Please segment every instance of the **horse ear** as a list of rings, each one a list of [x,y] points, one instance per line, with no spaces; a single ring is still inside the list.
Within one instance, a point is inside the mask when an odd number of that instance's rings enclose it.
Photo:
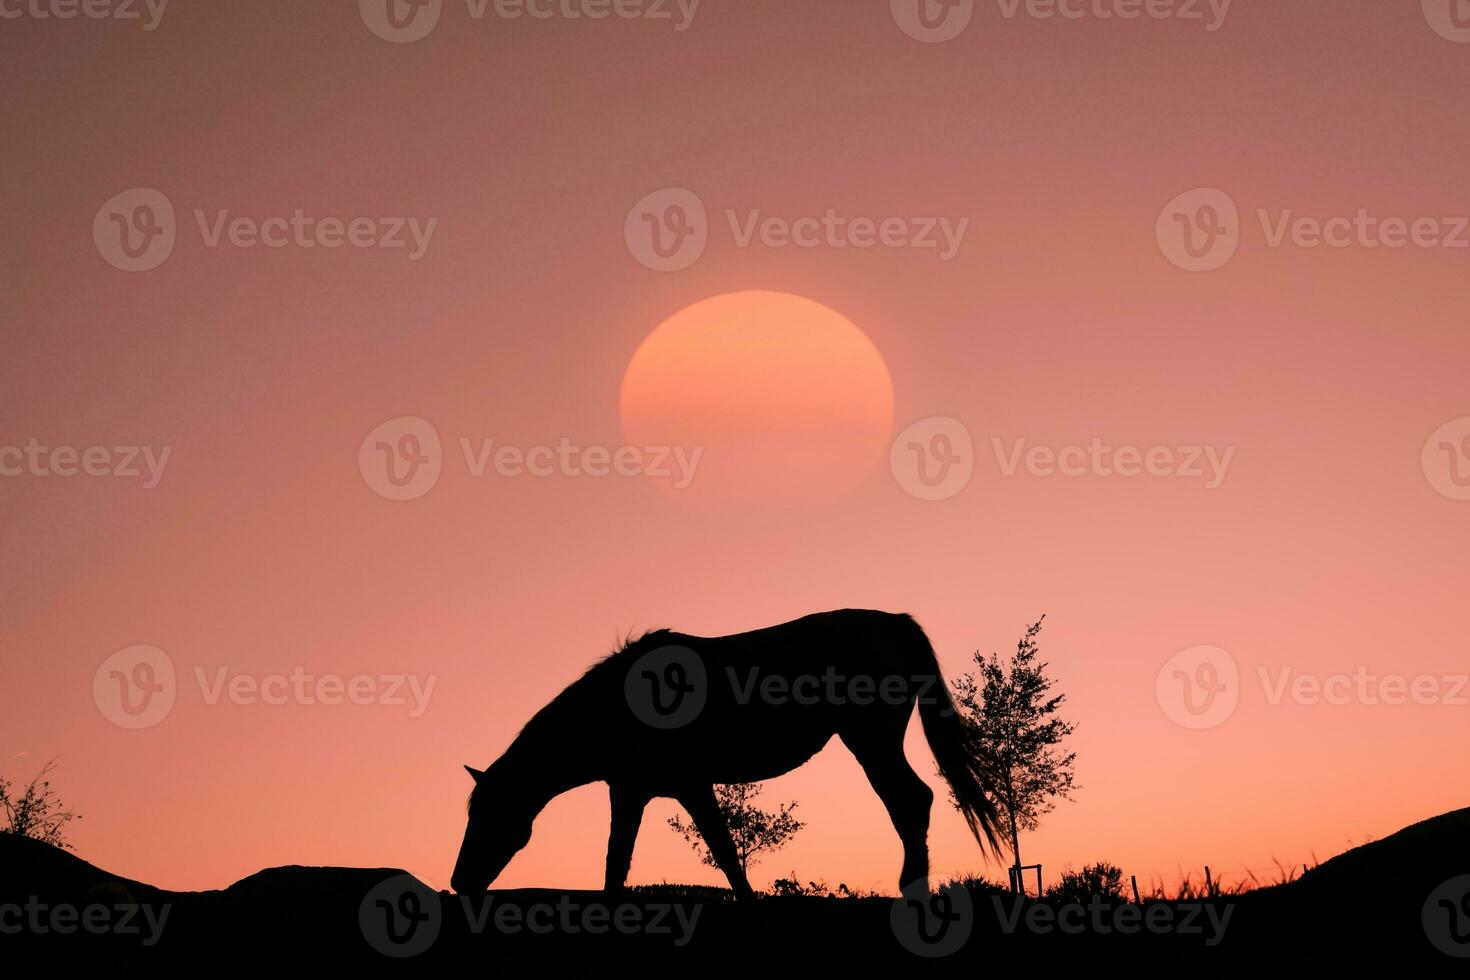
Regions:
[[[485,774],[484,771],[475,769],[465,764],[464,768],[472,777],[477,783],[482,779]]]

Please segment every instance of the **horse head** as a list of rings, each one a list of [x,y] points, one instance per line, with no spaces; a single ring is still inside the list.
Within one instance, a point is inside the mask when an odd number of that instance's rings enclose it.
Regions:
[[[535,810],[520,800],[514,789],[496,776],[494,769],[483,771],[464,766],[476,783],[469,799],[467,827],[451,879],[451,887],[459,894],[484,892],[515,855],[530,839]]]

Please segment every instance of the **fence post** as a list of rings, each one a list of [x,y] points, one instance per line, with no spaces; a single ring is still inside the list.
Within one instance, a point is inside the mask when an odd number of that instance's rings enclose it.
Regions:
[[[1136,875],[1132,875],[1131,877],[1133,897],[1134,897],[1134,905],[1141,905],[1138,888]]]
[[[1207,888],[1207,894],[1210,898],[1215,896],[1214,885],[1212,879],[1210,866],[1205,866],[1205,872]]]
[[[1025,871],[1034,869],[1036,873],[1037,887],[1037,899],[1042,896],[1042,866],[1038,864],[1024,866],[1018,865],[1009,869],[1011,892],[1027,895],[1024,876]]]

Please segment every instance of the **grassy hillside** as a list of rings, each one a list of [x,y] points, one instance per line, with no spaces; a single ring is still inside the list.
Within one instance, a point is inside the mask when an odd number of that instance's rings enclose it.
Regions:
[[[956,892],[920,911],[890,898],[767,898],[745,908],[712,889],[646,888],[613,899],[598,892],[497,891],[475,900],[434,892],[395,869],[283,867],[258,872],[220,891],[172,893],[109,874],[68,853],[29,839],[0,836],[0,948],[68,964],[132,973],[271,969],[291,973],[331,966],[371,974],[410,973],[456,963],[487,969],[551,971],[672,968],[711,977],[890,969],[908,974],[969,976],[1011,967],[1042,976],[1168,969],[1211,975],[1262,970],[1393,967],[1396,976],[1411,967],[1416,976],[1463,975],[1470,962],[1437,949],[1423,914],[1427,899],[1445,880],[1470,873],[1470,809],[1426,820],[1387,838],[1339,855],[1293,883],[1208,901],[1056,908],[980,888]],[[87,914],[96,928],[81,927]]]

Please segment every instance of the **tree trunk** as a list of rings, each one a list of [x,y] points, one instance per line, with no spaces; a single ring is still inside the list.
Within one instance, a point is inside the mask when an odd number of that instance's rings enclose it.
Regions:
[[[1013,851],[1015,857],[1014,872],[1018,892],[1025,894],[1025,887],[1022,875],[1022,867],[1019,846],[1019,838],[1016,820],[1013,813],[1011,823],[1011,831]]]
[[[1014,879],[1012,888],[1013,892],[1025,893],[1024,881],[1022,877],[1018,827],[1014,792],[1008,777],[1007,782],[1007,808],[1010,818],[1010,824],[1014,861],[1012,872]]]

